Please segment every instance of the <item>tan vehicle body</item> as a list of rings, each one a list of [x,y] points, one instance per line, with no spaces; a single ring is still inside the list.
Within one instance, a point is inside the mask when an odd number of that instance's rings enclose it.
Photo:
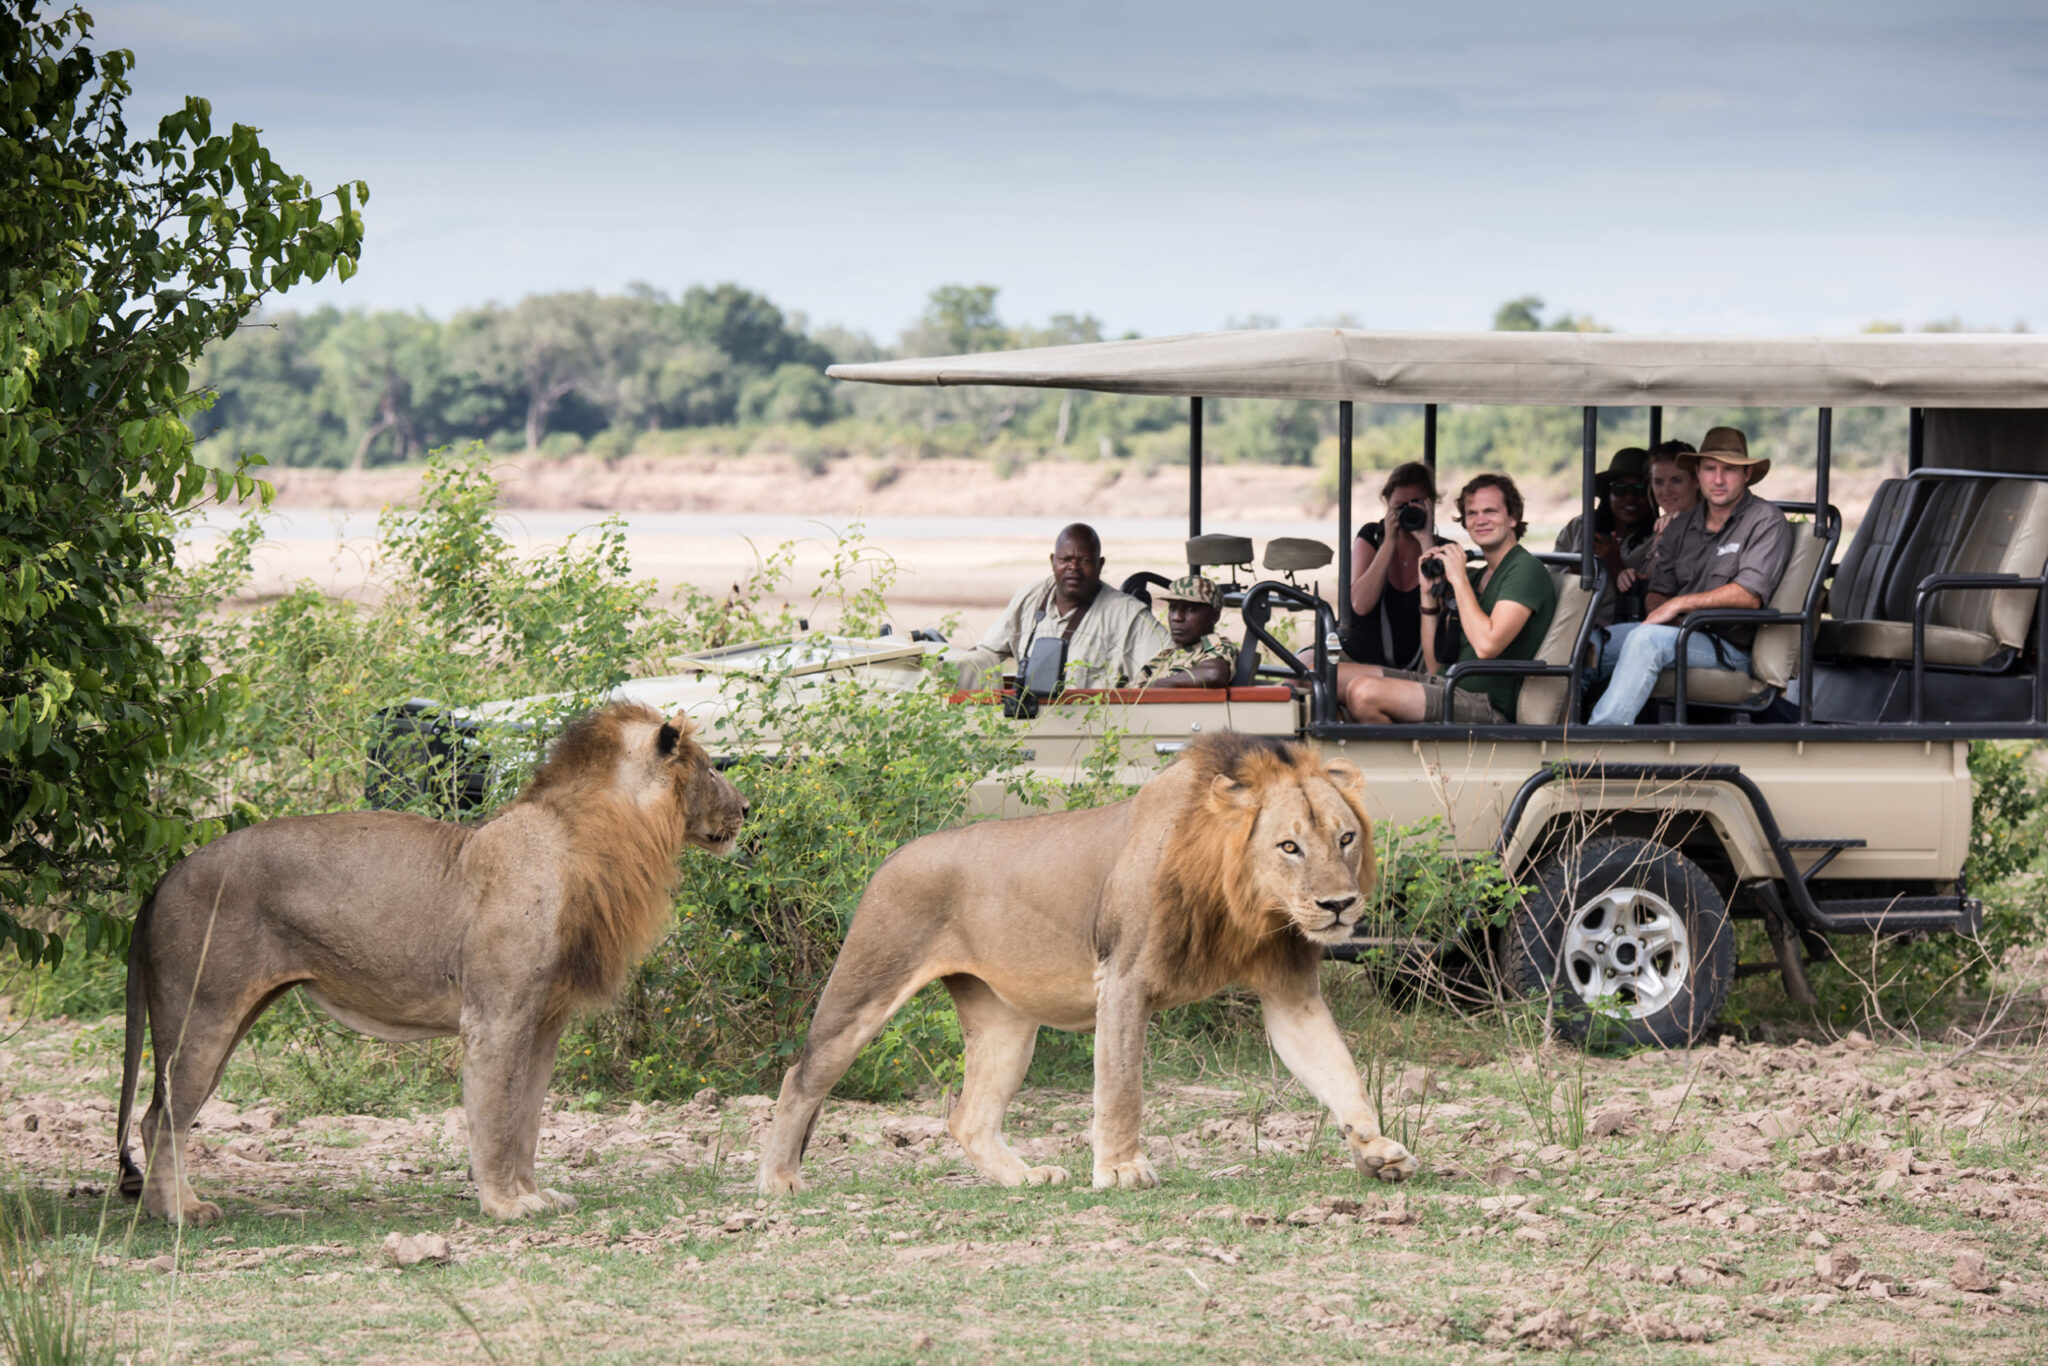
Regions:
[[[1471,855],[1498,849],[1503,824],[1518,790],[1551,765],[1578,762],[1675,766],[1736,765],[1761,792],[1787,839],[1861,838],[1866,847],[1842,850],[1816,877],[1816,882],[1843,879],[1947,882],[1958,878],[1968,854],[1972,794],[1966,741],[1873,741],[1846,734],[1838,741],[1743,741],[1739,733],[1712,740],[1634,743],[1475,739],[1459,728],[1441,740],[1315,740],[1325,756],[1350,759],[1365,775],[1367,810],[1376,824],[1410,825],[1430,817],[1442,817],[1458,851]],[[1035,774],[1070,781],[1106,732],[1120,732],[1128,782],[1141,782],[1196,735],[1224,728],[1272,736],[1301,735],[1300,703],[1263,688],[1220,690],[1217,700],[1115,694],[1047,708],[1023,726]],[[1533,790],[1502,856],[1510,872],[1520,873],[1554,824],[1600,814],[1637,812],[1660,820],[1691,812],[1699,819],[1678,822],[1687,843],[1711,836],[1741,879],[1778,877],[1781,870],[1751,802],[1725,782],[1609,781],[1548,783]],[[976,788],[978,812],[1001,813],[1004,787],[991,780]],[[1818,850],[1797,853],[1802,871],[1820,857]]]

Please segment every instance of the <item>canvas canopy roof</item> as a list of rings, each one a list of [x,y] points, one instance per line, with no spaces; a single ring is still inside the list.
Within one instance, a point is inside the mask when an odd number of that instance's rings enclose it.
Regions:
[[[1658,336],[1564,333],[1438,333],[1315,328],[1206,333],[957,356],[834,365],[826,373],[836,379],[905,385],[988,385],[1078,389],[1134,394],[1455,404],[1645,406],[2048,408],[2048,334],[1890,334],[1837,337]]]

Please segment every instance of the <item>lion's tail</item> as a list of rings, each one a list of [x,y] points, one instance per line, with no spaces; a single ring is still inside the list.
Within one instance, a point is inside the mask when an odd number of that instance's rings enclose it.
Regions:
[[[146,993],[148,970],[147,936],[154,905],[154,891],[138,910],[131,937],[126,984],[126,1023],[122,1080],[117,1119],[117,1153],[121,1195],[133,1200],[141,1195],[145,1178],[129,1154],[128,1137],[138,1084],[146,1021]]]

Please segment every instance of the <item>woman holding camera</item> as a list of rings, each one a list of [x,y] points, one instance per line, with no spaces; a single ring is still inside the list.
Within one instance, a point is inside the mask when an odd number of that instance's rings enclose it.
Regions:
[[[1381,488],[1386,511],[1381,523],[1361,526],[1353,550],[1350,623],[1340,640],[1345,657],[1354,663],[1406,669],[1416,668],[1422,656],[1422,558],[1426,551],[1453,543],[1434,534],[1437,489],[1431,469],[1418,461],[1396,466]]]

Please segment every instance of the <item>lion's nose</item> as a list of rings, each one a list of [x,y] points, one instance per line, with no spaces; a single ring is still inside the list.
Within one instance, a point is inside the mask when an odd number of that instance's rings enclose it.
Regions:
[[[1316,904],[1322,909],[1334,915],[1340,914],[1354,904],[1358,899],[1355,894],[1337,898],[1319,899]]]

